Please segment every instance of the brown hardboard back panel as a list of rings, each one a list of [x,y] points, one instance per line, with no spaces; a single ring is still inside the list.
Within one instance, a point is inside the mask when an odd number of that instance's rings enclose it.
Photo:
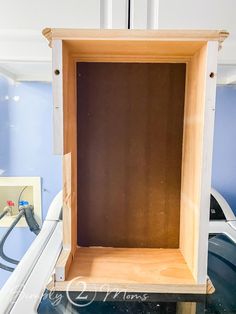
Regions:
[[[180,199],[183,120],[186,64],[150,63],[77,63],[78,131],[78,246],[87,246],[132,247],[161,248],[177,248],[179,244]]]

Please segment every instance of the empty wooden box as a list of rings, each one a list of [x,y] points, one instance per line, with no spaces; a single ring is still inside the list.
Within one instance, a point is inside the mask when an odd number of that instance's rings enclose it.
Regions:
[[[64,167],[63,186],[64,194],[63,217],[63,248],[56,267],[55,290],[65,290],[71,280],[80,277],[70,283],[70,290],[81,290],[81,280],[86,284],[85,289],[89,291],[101,291],[104,286],[121,291],[152,292],[207,293],[207,261],[210,190],[217,61],[218,48],[228,33],[217,31],[170,31],[45,29],[44,34],[50,42],[53,52],[54,134],[55,152],[64,154]]]

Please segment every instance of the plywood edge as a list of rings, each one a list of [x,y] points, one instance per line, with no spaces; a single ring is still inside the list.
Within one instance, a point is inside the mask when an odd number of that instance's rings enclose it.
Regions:
[[[93,283],[88,283],[86,282],[85,286],[78,285],[73,281],[62,281],[64,282],[55,281],[53,285],[49,286],[52,289],[56,291],[80,291],[97,292],[97,293],[106,291],[107,287],[109,287],[109,291],[131,292],[140,293],[163,293],[192,294],[206,294],[206,284],[200,284],[202,285],[196,284],[189,285],[183,284],[139,284],[111,283],[107,284],[107,282],[97,284]]]
[[[56,264],[55,271],[55,280],[58,281],[65,281],[68,275],[70,266],[72,261],[72,254],[70,250],[68,249],[63,249]]]
[[[118,291],[142,293],[168,293],[191,294],[212,294],[216,291],[209,277],[205,286],[205,284],[198,285],[200,284],[185,285],[187,284],[177,285],[165,285],[159,284],[161,285],[141,284],[125,284],[109,283],[109,291]],[[48,290],[57,291],[78,291],[82,290],[91,292],[103,292],[103,287],[107,287],[107,282],[103,284],[86,284],[86,288],[84,290],[84,286],[79,288],[78,285],[74,284],[70,281],[60,281],[55,278],[48,283],[47,288]]]
[[[53,28],[45,28],[42,32],[49,42],[50,43],[53,39],[70,40],[117,40],[149,40],[158,40],[169,41],[173,40],[192,41],[218,41],[221,45],[224,40],[228,37],[229,33],[225,30],[109,30],[87,29],[75,29]]]
[[[72,198],[71,191],[71,184],[72,186],[71,177],[71,153],[68,153],[63,156],[63,247],[66,249],[71,249],[72,247],[72,220],[71,215],[72,217],[71,198]]]

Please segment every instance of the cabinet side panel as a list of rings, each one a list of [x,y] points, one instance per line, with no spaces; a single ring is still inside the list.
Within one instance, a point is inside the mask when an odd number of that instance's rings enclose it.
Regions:
[[[63,209],[63,246],[67,249],[71,249],[73,255],[76,248],[77,228],[76,230],[77,222],[77,182],[77,119],[76,90],[75,86],[76,82],[75,67],[75,62],[72,57],[71,57],[65,44],[63,44],[63,114],[64,136],[64,156],[64,173],[63,177],[64,203],[66,206]],[[70,182],[71,186],[65,188],[65,184],[68,185],[68,177],[70,177]],[[68,189],[71,192],[68,194]],[[71,206],[67,206],[68,203]]]
[[[63,155],[63,248],[71,250],[72,236],[72,230],[71,226],[72,222],[72,196],[71,189],[72,191],[71,170],[71,153],[70,153]]]
[[[199,241],[197,250],[198,254],[196,263],[197,263],[196,275],[198,283],[203,283],[206,281],[207,271],[208,247],[209,221],[210,200],[211,186],[212,163],[213,143],[215,107],[217,67],[218,47],[218,42],[212,42],[208,42],[207,46],[205,82],[205,88],[204,101],[205,107],[203,139],[202,165],[201,170],[202,175],[201,177],[200,206],[199,219],[200,223],[199,228]]]
[[[187,263],[194,276],[197,283],[206,283],[207,271],[208,228],[209,217],[212,152],[213,138],[215,95],[216,77],[210,78],[210,72],[216,73],[218,42],[209,42],[195,54],[187,66],[186,100],[185,105],[183,142],[182,165],[181,209],[180,228],[180,248]]]

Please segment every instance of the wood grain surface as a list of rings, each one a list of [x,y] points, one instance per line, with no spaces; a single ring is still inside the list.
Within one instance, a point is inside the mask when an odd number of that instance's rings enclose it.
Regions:
[[[57,281],[49,288],[55,291],[94,291],[98,292],[125,291],[131,292],[182,293],[206,293],[206,284],[197,285],[179,249],[154,249],[132,248],[77,248],[76,253],[71,265],[66,281]]]

